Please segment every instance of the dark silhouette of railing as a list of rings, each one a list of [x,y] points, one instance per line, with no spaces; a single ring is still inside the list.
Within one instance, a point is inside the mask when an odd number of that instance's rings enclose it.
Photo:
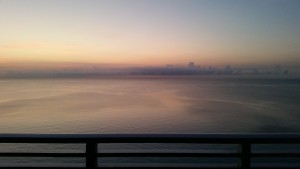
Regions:
[[[252,161],[253,158],[278,157],[300,158],[300,151],[266,152],[254,152],[252,146],[258,144],[269,145],[282,144],[295,145],[300,144],[300,134],[0,134],[0,143],[47,143],[51,144],[56,143],[71,144],[76,143],[85,144],[85,152],[79,153],[66,153],[28,152],[0,152],[0,157],[78,157],[85,158],[85,167],[80,168],[157,168],[162,165],[152,163],[148,164],[130,164],[115,166],[100,166],[97,161],[99,158],[106,157],[175,157],[179,159],[182,157],[194,157],[199,158],[203,157],[212,158],[238,158],[238,163],[228,165],[224,164],[204,166],[199,163],[188,164],[184,165],[175,163],[176,164],[163,165],[164,168],[200,168],[204,169],[239,168],[245,169],[274,168],[300,168],[299,163],[288,163],[284,166],[280,166],[278,163],[266,165],[254,165]],[[147,152],[142,151],[128,152],[98,152],[98,146],[100,147],[102,143],[126,143],[130,144],[135,143],[163,143],[172,144],[176,143],[193,144],[213,144],[238,145],[239,149],[236,151],[197,151],[185,151],[181,150],[176,152],[160,151],[155,152],[151,151]],[[42,167],[45,168],[75,168],[73,167]],[[10,167],[2,167],[0,163],[0,168],[12,168]],[[12,167],[15,168],[29,168],[27,167]]]

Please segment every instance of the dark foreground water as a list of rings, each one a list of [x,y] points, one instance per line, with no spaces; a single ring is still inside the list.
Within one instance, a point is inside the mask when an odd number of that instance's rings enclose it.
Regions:
[[[232,77],[211,77],[133,77],[111,78],[65,79],[0,79],[0,133],[300,133],[300,78],[278,77]],[[43,145],[38,148],[34,145],[18,144],[1,144],[1,151],[13,151],[18,149],[38,151],[40,148],[53,151],[59,151],[63,150],[82,151],[83,145],[76,145],[71,148],[64,145],[56,145],[51,147]],[[54,158],[46,158],[38,159],[34,159],[48,163]],[[18,162],[27,162],[28,158],[14,158]],[[9,162],[6,158],[1,158],[0,161]]]

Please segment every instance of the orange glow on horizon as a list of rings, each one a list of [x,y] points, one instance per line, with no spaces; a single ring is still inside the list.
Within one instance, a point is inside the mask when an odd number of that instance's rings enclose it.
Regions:
[[[274,6],[264,6],[264,2],[249,2],[237,3],[233,1],[227,2],[233,5],[226,5],[218,1],[160,1],[150,0],[136,2],[130,1],[73,1],[32,1],[2,0],[0,4],[0,63],[36,63],[84,63],[107,64],[142,65],[185,64],[192,61],[199,65],[208,65],[261,64],[300,63],[299,36],[299,11],[297,2],[288,2],[283,10],[281,3],[273,2]]]

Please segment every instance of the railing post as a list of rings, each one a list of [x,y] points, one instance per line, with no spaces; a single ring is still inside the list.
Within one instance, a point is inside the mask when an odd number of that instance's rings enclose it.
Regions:
[[[240,148],[241,154],[241,164],[240,164],[242,169],[250,169],[251,165],[251,144],[249,143],[243,143],[239,146],[241,146],[241,150]]]
[[[98,151],[97,144],[96,142],[87,142],[86,145],[86,168],[90,169],[89,168],[93,169],[97,168],[97,155]]]

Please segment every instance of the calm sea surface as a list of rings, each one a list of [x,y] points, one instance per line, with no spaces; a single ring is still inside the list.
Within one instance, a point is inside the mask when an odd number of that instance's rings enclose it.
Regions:
[[[138,77],[71,79],[0,79],[0,133],[300,133],[300,79],[283,77],[218,77]],[[0,166],[85,166],[85,158],[21,158],[0,157]],[[43,144],[17,144],[1,143],[0,152],[85,152],[85,145]],[[100,158],[99,164],[118,164],[122,166],[126,163],[164,163],[168,162],[173,163],[183,162],[190,163],[207,162],[207,159],[191,158],[184,159],[170,158],[165,159],[159,158]],[[98,146],[102,153],[106,149],[112,150],[127,149],[198,149],[197,145],[180,145],[173,147],[169,145],[155,144],[146,145],[111,144]],[[206,149],[213,147],[205,146],[199,149]],[[220,161],[234,163],[234,159],[227,161]],[[210,160],[210,162],[217,163],[217,161]],[[227,149],[231,147],[223,147]]]
[[[110,78],[88,79],[18,79],[0,80],[0,133],[253,133],[300,132],[300,79],[280,77],[246,77],[242,78],[232,77],[160,77],[152,78],[134,77],[132,78]]]

